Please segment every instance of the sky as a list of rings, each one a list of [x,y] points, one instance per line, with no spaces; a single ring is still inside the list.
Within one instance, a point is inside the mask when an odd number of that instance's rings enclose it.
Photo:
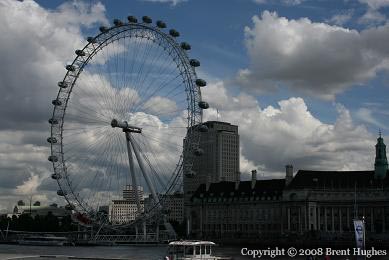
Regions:
[[[0,116],[0,211],[7,211],[20,199],[27,200],[31,196],[45,204],[54,202],[64,204],[56,194],[57,187],[50,177],[52,169],[47,157],[50,152],[46,139],[50,135],[47,120],[52,112],[51,101],[58,91],[57,83],[65,74],[64,66],[73,60],[75,51],[86,44],[86,37],[97,34],[100,25],[111,26],[114,18],[126,19],[129,14],[139,18],[145,15],[165,21],[168,28],[173,28],[180,32],[179,40],[188,42],[192,47],[188,55],[199,60],[202,65],[195,71],[209,83],[202,90],[202,97],[211,107],[204,112],[204,120],[220,120],[239,125],[242,179],[248,178],[251,169],[258,169],[260,177],[279,178],[284,176],[284,165],[293,164],[295,172],[300,169],[333,170],[369,170],[374,168],[374,146],[380,129],[385,139],[389,131],[389,76],[389,0],[227,0],[145,0],[89,1],[29,0],[21,1],[5,0],[0,2],[0,59],[3,63],[0,67]]]

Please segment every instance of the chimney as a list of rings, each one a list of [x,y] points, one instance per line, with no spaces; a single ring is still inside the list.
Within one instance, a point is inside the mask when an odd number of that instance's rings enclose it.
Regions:
[[[206,182],[206,192],[208,192],[210,187],[210,181],[208,176],[207,175]]]
[[[290,184],[293,179],[293,165],[286,165],[285,168],[286,166],[286,170],[285,185],[288,186]]]
[[[257,177],[257,172],[256,170],[252,170],[251,172],[252,174],[251,185],[251,189],[254,189],[255,188],[255,184],[256,184],[257,179],[256,175]]]
[[[235,182],[235,190],[238,190],[239,188],[240,182],[240,178],[239,175]]]

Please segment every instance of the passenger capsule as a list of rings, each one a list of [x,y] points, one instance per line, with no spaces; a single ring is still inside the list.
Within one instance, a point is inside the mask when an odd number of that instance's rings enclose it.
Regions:
[[[54,100],[52,100],[52,104],[56,106],[61,106],[62,104],[62,102],[60,100],[56,99]]]
[[[152,19],[151,18],[147,16],[143,16],[142,19],[144,23],[148,23],[148,24],[152,23]]]
[[[58,86],[61,88],[67,88],[68,86],[69,85],[65,82],[62,81],[58,82]]]
[[[136,17],[134,16],[128,16],[127,18],[130,23],[137,23],[138,21]]]
[[[57,143],[57,139],[54,137],[48,137],[47,140],[47,142],[52,143],[52,144]]]
[[[81,56],[85,56],[85,52],[82,50],[77,50],[75,51],[76,55]]]
[[[166,28],[166,23],[164,23],[164,22],[159,20],[159,21],[156,22],[157,27],[162,28]]]
[[[114,19],[113,22],[115,26],[122,26],[123,24],[123,22],[122,21],[118,19]]]
[[[95,44],[97,42],[95,38],[96,37],[88,37],[87,40],[90,44],[91,43]]]
[[[191,59],[190,61],[190,65],[194,67],[199,67],[200,66],[200,62],[199,61],[195,59]]]
[[[57,162],[58,160],[57,156],[52,155],[48,157],[48,160],[51,162]]]
[[[202,87],[206,86],[206,81],[202,79],[196,79],[195,83],[196,83],[197,86]]]
[[[180,36],[180,33],[174,29],[170,29],[172,30],[169,30],[169,33],[172,37],[176,37]]]
[[[204,109],[208,109],[209,108],[209,104],[208,103],[204,101],[200,101],[198,104],[200,108]]]
[[[62,196],[66,196],[67,194],[67,192],[62,190],[58,190],[57,193],[57,195]]]
[[[208,128],[207,125],[203,124],[201,124],[198,129],[198,131],[203,132],[208,132]]]
[[[203,149],[199,148],[198,148],[196,149],[195,149],[194,153],[196,156],[200,156],[204,154],[204,153]]]
[[[61,179],[62,177],[60,174],[56,173],[52,174],[51,173],[51,178],[55,180]]]
[[[66,210],[74,210],[75,208],[76,207],[72,204],[67,204],[65,207]]]
[[[185,50],[190,50],[191,48],[191,47],[188,43],[184,42],[181,43],[181,48]]]
[[[58,120],[56,119],[50,118],[48,121],[49,123],[53,125],[58,124]]]
[[[191,178],[195,176],[196,174],[196,172],[192,170],[188,172],[184,175],[187,177]]]
[[[68,65],[64,68],[66,68],[66,70],[74,72],[76,69],[75,70],[75,66],[72,65]]]
[[[101,33],[105,33],[109,31],[109,29],[108,28],[104,26],[100,26],[99,29]]]

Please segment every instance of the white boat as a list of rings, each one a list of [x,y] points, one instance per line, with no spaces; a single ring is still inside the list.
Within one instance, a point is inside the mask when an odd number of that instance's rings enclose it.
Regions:
[[[216,245],[214,242],[208,241],[184,240],[179,241],[174,241],[169,243],[168,254],[165,258],[165,260],[223,260],[228,260],[232,258],[213,256],[212,253],[212,247]]]
[[[27,236],[22,239],[18,240],[18,243],[21,245],[27,245],[46,246],[61,246],[65,245],[68,241],[69,240],[65,237],[49,236]]]

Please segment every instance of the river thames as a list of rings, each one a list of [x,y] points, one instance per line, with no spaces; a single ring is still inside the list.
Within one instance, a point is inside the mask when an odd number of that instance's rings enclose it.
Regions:
[[[39,256],[47,256],[39,259],[61,259],[59,258],[46,257],[49,255],[59,255],[93,259],[93,258],[102,259],[100,258],[113,259],[142,260],[159,260],[164,259],[166,251],[166,245],[156,246],[107,246],[83,247],[79,246],[75,247],[60,247],[52,246],[48,247],[40,246],[28,246],[14,245],[0,244],[0,260],[17,259],[20,257]],[[253,259],[253,256],[242,256],[241,251],[242,247],[216,247],[215,250],[217,256],[227,256],[231,257],[235,260]],[[292,258],[287,256],[277,256],[274,258],[267,256],[257,257],[254,259],[268,259],[289,260],[293,259],[304,260],[309,258],[307,257],[297,256]],[[330,260],[354,260],[355,256],[332,256]],[[382,257],[374,256],[369,259],[379,260],[388,258],[386,256]],[[315,260],[320,260],[324,259],[324,256],[318,256]]]

